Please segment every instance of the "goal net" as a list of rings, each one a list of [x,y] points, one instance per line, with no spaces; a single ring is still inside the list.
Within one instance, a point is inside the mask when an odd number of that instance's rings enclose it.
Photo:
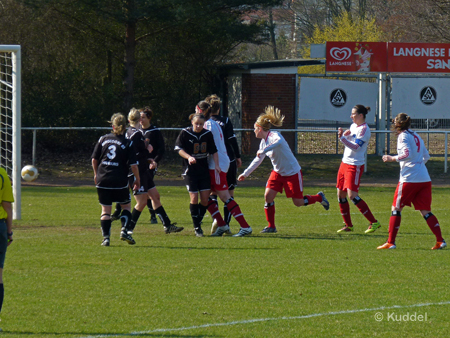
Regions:
[[[13,203],[13,219],[21,219],[21,177],[20,173],[21,169],[21,65],[20,46],[10,45],[0,45],[0,166],[6,170],[12,182],[15,203]]]

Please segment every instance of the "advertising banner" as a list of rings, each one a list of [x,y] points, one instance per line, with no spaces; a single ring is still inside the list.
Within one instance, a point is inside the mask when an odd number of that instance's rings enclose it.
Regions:
[[[371,112],[367,116],[366,121],[371,124],[375,122],[376,106],[378,95],[378,87],[376,83],[372,83],[356,81],[334,80],[311,78],[301,78],[300,84],[299,112],[298,119],[326,120],[352,123],[350,116],[352,108],[357,104],[371,107]]]
[[[416,73],[446,73],[450,72],[450,44],[418,43],[388,43],[388,71],[391,72]]]
[[[326,72],[387,72],[387,42],[326,42]]]

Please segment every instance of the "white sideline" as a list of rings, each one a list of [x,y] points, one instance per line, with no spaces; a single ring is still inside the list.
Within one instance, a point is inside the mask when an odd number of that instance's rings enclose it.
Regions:
[[[410,305],[397,305],[382,307],[339,311],[320,313],[298,316],[289,317],[267,318],[254,319],[224,323],[213,323],[187,327],[158,329],[146,331],[134,332],[127,334],[107,334],[90,336],[80,337],[83,338],[115,337],[124,336],[135,336],[154,333],[165,332],[183,331],[202,328],[226,326],[259,322],[281,320],[285,320],[306,319],[316,317],[336,315],[357,313],[362,312],[379,311],[383,310],[396,309],[420,307],[443,305],[450,305],[450,300],[445,302],[431,303],[422,303]]]

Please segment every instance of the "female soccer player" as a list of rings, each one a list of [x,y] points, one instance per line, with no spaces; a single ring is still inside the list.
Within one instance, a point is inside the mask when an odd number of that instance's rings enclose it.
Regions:
[[[151,162],[146,175],[147,182],[148,196],[153,209],[160,219],[163,224],[166,234],[174,232],[179,232],[183,230],[183,227],[177,227],[176,224],[171,222],[160,200],[160,195],[154,183],[154,174],[157,167],[158,163],[162,156],[164,147],[164,141],[161,142],[162,136],[159,130],[155,126],[150,124],[151,119],[153,114],[150,108],[146,107],[140,111],[140,125],[146,144],[146,145],[151,144],[153,148],[150,158]],[[156,155],[152,154],[156,152]]]
[[[263,229],[260,233],[276,233],[277,231],[275,224],[275,208],[274,199],[278,193],[282,193],[284,188],[286,193],[286,197],[291,198],[296,207],[304,206],[318,202],[327,210],[329,209],[329,204],[323,192],[319,192],[315,195],[309,195],[303,196],[303,182],[301,168],[298,162],[284,138],[279,132],[270,130],[271,126],[281,127],[283,123],[284,118],[279,109],[269,106],[265,108],[265,113],[261,114],[254,125],[254,130],[255,136],[261,140],[261,142],[255,158],[244,172],[238,178],[239,181],[244,181],[262,162],[266,155],[271,159],[273,169],[266,185],[265,196],[265,203],[264,207],[268,226]]]
[[[371,233],[382,226],[374,217],[365,201],[360,198],[358,194],[360,183],[360,179],[364,170],[365,160],[365,155],[371,134],[369,127],[365,121],[367,113],[370,111],[370,107],[366,107],[362,105],[357,105],[353,107],[350,118],[354,121],[349,130],[344,132],[342,128],[338,128],[338,136],[345,147],[343,158],[337,176],[337,192],[340,210],[345,224],[345,226],[336,232],[349,232],[353,231],[353,225],[351,219],[349,205],[347,195],[370,223],[368,228],[364,233]]]
[[[124,115],[117,113],[111,117],[111,121],[113,132],[101,137],[95,147],[92,156],[92,165],[94,173],[94,181],[96,185],[100,204],[102,205],[101,226],[104,239],[101,245],[106,246],[110,246],[111,216],[112,203],[116,202],[121,204],[122,211],[121,215],[122,227],[120,238],[130,244],[136,244],[129,231],[132,232],[131,225],[131,198],[128,188],[128,173],[130,166],[135,178],[133,190],[139,189],[140,184],[140,180],[135,151],[131,141],[125,137],[126,125],[126,119]]]
[[[196,106],[196,113],[203,114],[206,120],[204,128],[212,132],[217,150],[219,160],[220,174],[215,169],[216,165],[212,157],[208,158],[209,171],[211,182],[211,191],[216,193],[223,202],[229,211],[240,225],[240,231],[233,237],[243,237],[252,233],[252,229],[248,224],[239,206],[229,192],[226,176],[229,166],[229,159],[227,155],[222,131],[219,125],[214,120],[210,119],[211,115],[211,105],[205,101],[200,101]],[[229,225],[227,225],[220,214],[217,202],[210,198],[208,205],[208,210],[211,214],[218,224],[217,230],[211,236],[220,236],[230,231]]]
[[[212,156],[215,164],[215,171],[220,174],[219,161],[217,151],[212,133],[208,130],[204,129],[205,117],[201,114],[192,114],[190,118],[192,126],[184,129],[180,133],[175,144],[175,149],[183,159],[183,172],[182,176],[184,180],[190,196],[190,211],[194,226],[196,236],[203,237],[203,231],[201,227],[201,222],[207,209],[211,188],[208,165],[208,154]],[[200,205],[199,202],[199,193],[200,195]]]
[[[410,117],[404,113],[400,113],[395,117],[393,128],[397,134],[397,156],[385,155],[382,158],[384,162],[399,162],[400,166],[400,178],[394,196],[392,207],[392,212],[389,223],[389,237],[387,242],[376,249],[396,249],[395,241],[401,222],[401,212],[404,206],[409,206],[414,205],[415,210],[419,210],[433,233],[436,237],[437,244],[431,248],[433,250],[445,248],[447,246],[445,241],[442,237],[440,225],[436,217],[431,212],[432,190],[431,180],[425,164],[428,160],[430,156],[420,136],[410,129],[411,123]]]
[[[145,139],[147,143],[152,145],[153,150],[150,154],[150,158],[154,160],[154,162],[151,167],[147,174],[153,182],[159,162],[161,161],[165,152],[165,144],[164,139],[160,130],[153,124],[151,122],[153,115],[153,111],[148,107],[144,107],[141,111],[141,129]],[[147,206],[150,213],[150,220],[151,224],[157,224],[156,212],[153,207],[152,200],[149,198],[147,202]],[[142,124],[146,126],[144,128]]]
[[[212,94],[205,99],[211,106],[211,119],[217,122],[222,129],[226,151],[230,161],[229,168],[227,172],[227,180],[229,193],[234,199],[234,192],[237,185],[237,170],[242,164],[239,148],[232,124],[228,117],[219,116],[220,110],[221,100],[216,94]],[[229,225],[232,216],[225,205],[224,208],[224,222]],[[217,222],[214,221],[211,229],[211,233],[215,232],[217,228]],[[212,194],[211,198],[217,200],[217,196]]]

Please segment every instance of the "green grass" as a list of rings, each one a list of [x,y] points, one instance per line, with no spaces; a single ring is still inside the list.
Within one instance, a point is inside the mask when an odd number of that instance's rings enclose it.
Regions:
[[[24,187],[22,194],[22,220],[14,222],[15,240],[8,250],[4,273],[5,301],[2,316],[3,337],[80,337],[110,335],[149,337],[426,337],[447,333],[450,327],[449,250],[430,251],[436,240],[418,212],[410,209],[404,209],[396,250],[375,250],[386,240],[390,210],[394,188],[362,187],[360,196],[367,202],[383,227],[370,235],[363,235],[368,223],[354,206],[350,206],[356,229],[354,233],[341,235],[335,232],[342,226],[334,188],[305,186],[305,194],[324,190],[332,204],[328,212],[319,205],[297,208],[282,195],[276,199],[277,234],[263,235],[258,232],[266,225],[263,208],[263,184],[259,187],[240,187],[236,192],[236,199],[254,230],[254,236],[241,238],[198,238],[194,236],[188,210],[188,195],[184,187],[159,187],[163,204],[172,220],[185,227],[182,233],[164,235],[161,224],[150,225],[147,210],[143,213],[134,235],[138,244],[131,246],[119,240],[119,224],[113,223],[111,247],[101,247],[100,209],[94,187]],[[433,211],[441,222],[444,236],[449,238],[449,188],[433,188]],[[389,313],[427,315],[427,322],[393,322],[386,319]],[[373,317],[380,311],[385,318],[378,323]],[[208,232],[211,218],[206,217],[204,229]],[[236,233],[238,226],[234,220],[231,228]],[[416,306],[429,302],[436,305]],[[402,308],[388,308],[397,305]]]

